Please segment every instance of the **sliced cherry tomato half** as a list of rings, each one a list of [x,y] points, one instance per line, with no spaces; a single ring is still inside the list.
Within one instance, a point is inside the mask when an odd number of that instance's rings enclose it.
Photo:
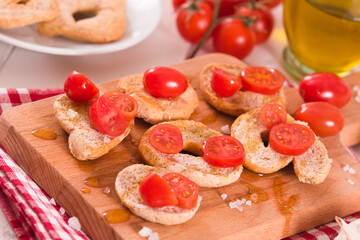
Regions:
[[[168,154],[175,154],[180,152],[183,148],[183,141],[182,134],[180,130],[177,126],[170,124],[159,124],[152,129],[150,134],[149,135],[149,141],[152,146],[157,150],[163,153]]]
[[[204,143],[202,149],[203,153],[203,157],[206,162],[214,166],[223,167],[225,168],[230,167],[235,167],[243,164],[245,160],[245,152],[243,146],[240,141],[233,137],[229,136],[218,136],[207,139]]]
[[[144,200],[146,204],[152,207],[159,207],[177,205],[178,201],[175,194],[165,180],[161,178],[158,174],[154,173],[150,173],[145,177],[141,183],[139,188],[140,194]]]
[[[143,84],[146,91],[151,95],[155,97],[164,98],[173,98],[179,96],[186,91],[188,87],[188,83],[186,77],[180,72],[174,69],[166,67],[159,66],[155,67],[149,69],[145,71],[143,78]]]
[[[66,94],[72,101],[80,103],[89,102],[91,102],[91,100],[95,100],[98,97],[99,93],[99,89],[87,78],[82,74],[75,71],[73,71],[68,77],[64,84],[64,90]]]
[[[285,108],[282,106],[278,104],[265,104],[261,109],[260,115],[262,123],[264,124],[266,128],[270,129],[275,125],[281,123],[286,123],[287,118],[287,114]]]
[[[327,102],[335,106],[340,108],[347,104],[351,98],[352,93],[349,85],[341,78],[335,74],[326,72],[319,72],[317,73],[309,74],[302,79],[299,85],[299,91],[305,102],[311,102],[320,101]]]
[[[165,181],[171,188],[176,195],[176,197],[178,201],[178,205],[180,208],[187,209],[191,209],[195,207],[197,203],[198,195],[198,189],[199,191],[198,185],[189,179],[182,175],[181,174],[172,172],[173,173],[168,173],[162,176],[162,177]]]
[[[97,100],[93,102],[90,108],[89,113],[91,123],[94,128],[99,131],[105,134],[112,136],[118,136],[124,133],[127,127],[127,123],[120,111],[111,100],[101,95]]]
[[[329,136],[335,135],[341,131],[344,125],[344,119],[342,114],[340,110],[336,107],[326,102],[311,102],[309,103],[305,103],[300,106],[297,110],[295,115],[295,119],[302,121],[307,122],[312,130],[314,131],[316,135],[324,137]]]
[[[247,66],[241,71],[240,76],[244,89],[258,93],[269,95],[275,94],[283,85],[285,78],[279,71],[273,68],[262,67],[256,66]]]
[[[217,96],[222,97],[230,97],[234,95],[237,91],[239,91],[242,86],[241,82],[235,75],[231,73],[215,67],[213,70],[213,73],[211,82],[211,86]]]
[[[269,138],[269,143],[272,148],[277,152],[286,155],[300,155],[307,151],[311,147],[315,140],[315,135],[313,131],[309,128],[303,125],[295,123],[281,123],[272,127],[270,131]]]
[[[126,121],[130,121],[130,120],[134,119],[137,114],[138,110],[138,104],[136,100],[132,97],[126,94],[119,92],[115,91],[111,91],[103,94],[103,96],[104,96],[111,100],[120,110],[122,114]]]

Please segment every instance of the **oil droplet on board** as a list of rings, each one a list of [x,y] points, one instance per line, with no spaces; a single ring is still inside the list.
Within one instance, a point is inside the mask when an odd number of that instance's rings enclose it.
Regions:
[[[57,134],[53,131],[48,129],[44,129],[40,128],[40,129],[33,130],[32,133],[34,136],[45,140],[55,140],[57,138]]]
[[[200,122],[206,125],[210,124],[216,121],[217,117],[217,115],[215,114],[210,114],[212,115],[208,115],[203,118],[204,119],[199,120]]]
[[[105,212],[103,214],[104,219],[109,223],[119,223],[124,222],[130,219],[130,215],[131,216],[129,212],[123,209],[113,209]]]
[[[99,188],[100,186],[99,178],[97,177],[90,177],[92,178],[88,178],[85,180],[84,181],[85,184],[90,187]]]
[[[248,194],[244,196],[243,197],[253,202],[253,203],[257,203],[262,202],[268,200],[268,195],[265,191],[260,188],[245,181],[241,180],[240,183],[248,187]]]
[[[81,188],[81,191],[85,194],[89,194],[91,192],[90,189],[86,188]]]

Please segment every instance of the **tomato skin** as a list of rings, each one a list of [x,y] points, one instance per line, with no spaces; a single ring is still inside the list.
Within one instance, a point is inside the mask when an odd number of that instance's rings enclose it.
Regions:
[[[310,103],[305,103],[300,106],[296,111],[295,115],[295,119],[298,120],[303,121],[308,123],[310,128],[314,131],[316,135],[323,137],[335,135],[341,131],[344,125],[344,119],[342,114],[340,110],[336,107],[326,102],[308,102]]]
[[[274,27],[274,20],[273,16],[270,11],[264,8],[259,8],[251,9],[247,6],[241,6],[243,7],[239,7],[236,11],[236,14],[249,17],[249,18],[256,19],[256,21],[251,27],[254,33],[255,37],[256,44],[260,44],[265,42],[270,36]]]
[[[176,22],[178,31],[183,38],[187,41],[194,44],[198,43],[204,35],[210,26],[212,21],[213,16],[213,12],[211,7],[207,3],[203,2],[198,3],[194,2],[190,4],[191,8],[193,3],[193,5],[197,5],[200,10],[191,11],[187,9],[179,9],[177,13]]]
[[[190,209],[194,208],[197,204],[198,194],[199,189],[197,184],[192,181],[181,174],[172,172],[173,173],[168,173],[162,176],[162,177],[165,181],[171,188],[176,195],[177,201],[178,199],[178,206],[181,208],[186,209]]]
[[[183,141],[182,134],[179,128],[173,124],[169,124],[165,123],[166,124],[160,124],[154,127],[151,131],[149,135],[149,143],[157,150],[163,153],[168,154],[175,154],[180,152],[183,148]]]
[[[96,101],[94,101],[90,107],[89,112],[90,120],[93,127],[97,130],[105,134],[112,136],[119,136],[124,133],[127,127],[127,123],[120,111],[111,100],[101,95]]]
[[[185,3],[186,3],[186,0],[172,0],[173,8],[176,9]]]
[[[243,146],[240,141],[233,137],[223,135],[225,136],[219,136],[210,138],[205,141],[202,148],[203,156],[204,160],[208,163],[214,166],[226,168],[231,167],[236,167],[243,164],[245,161],[245,152]]]
[[[236,92],[240,90],[242,86],[241,82],[238,78],[238,77],[234,75],[219,68],[214,67],[213,72],[211,83],[211,86],[217,96],[227,98],[225,97],[230,97],[234,95]]]
[[[178,199],[177,201],[176,195],[171,189],[171,188],[158,174],[154,173],[149,173],[143,180],[140,185],[139,189],[140,193],[146,204],[152,207],[159,207],[177,205],[178,203]]]
[[[351,98],[351,94],[352,95],[350,86],[341,78],[335,74],[326,72],[318,72],[305,76],[301,81],[299,85],[299,93],[303,98],[305,102],[309,102],[322,101],[327,102],[336,106],[340,108],[347,104]]]
[[[237,6],[249,2],[249,0],[221,0],[220,3],[218,17],[229,16],[234,14]],[[207,2],[214,10],[214,0],[205,0],[206,4]]]
[[[126,121],[130,121],[134,119],[137,114],[138,110],[138,104],[136,100],[132,97],[126,94],[119,92],[115,91],[111,91],[103,94],[103,96],[104,96],[111,100],[120,110],[122,114]]]
[[[240,78],[242,82],[244,89],[258,93],[266,95],[271,95],[276,93],[283,85],[285,78],[279,71],[273,68],[262,67],[254,66],[248,66],[243,68],[240,74]]]
[[[186,91],[188,87],[188,83],[186,77],[180,72],[174,69],[166,67],[159,66],[153,67],[145,71],[143,78],[143,84],[146,91],[151,95],[155,97],[164,98],[173,98],[179,96]]]
[[[287,118],[287,114],[285,108],[279,104],[265,104],[261,109],[260,115],[262,123],[264,124],[266,128],[270,129],[275,125],[281,123],[286,123]]]
[[[238,58],[242,59],[249,55],[253,48],[254,48],[255,42],[254,34],[249,29],[245,27],[240,19],[230,18],[220,22],[215,28],[213,32],[213,44],[215,51],[224,53],[229,54]]]
[[[303,154],[305,152],[311,147],[315,140],[315,135],[311,129],[303,125],[295,123],[281,123],[276,125],[270,130],[269,139],[269,143],[272,148],[277,152],[281,154],[288,155],[295,155],[295,156]]]
[[[87,78],[82,74],[75,71],[73,71],[68,77],[64,84],[64,90],[67,96],[73,101],[79,103],[85,103],[97,98],[99,94],[99,89]]]

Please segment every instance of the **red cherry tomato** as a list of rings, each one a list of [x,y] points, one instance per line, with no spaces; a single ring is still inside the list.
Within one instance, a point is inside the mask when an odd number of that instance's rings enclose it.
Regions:
[[[122,115],[120,110],[117,108],[113,102],[104,96],[100,96],[97,100],[93,102],[89,110],[89,114],[92,126],[97,130],[105,134],[112,136],[118,136],[125,132],[127,125],[126,121]]]
[[[110,91],[103,94],[103,96],[104,96],[111,100],[120,110],[122,114],[126,121],[130,121],[136,117],[138,110],[138,104],[136,100],[132,97],[126,94],[119,92],[114,91]]]
[[[285,108],[282,106],[278,104],[265,104],[261,109],[260,115],[262,123],[264,124],[266,128],[270,129],[275,125],[281,123],[286,123],[287,118],[287,114]]]
[[[187,9],[179,9],[177,13],[176,24],[177,24],[177,28],[180,34],[183,38],[189,42],[194,43],[194,44],[199,42],[211,24],[213,15],[212,9],[207,3],[203,2],[197,3],[199,2],[190,2]]]
[[[275,94],[283,85],[285,78],[278,70],[272,68],[252,66],[247,66],[241,71],[240,76],[244,89],[258,93],[269,95]]]
[[[220,97],[230,97],[236,93],[238,91],[239,91],[242,86],[241,81],[234,75],[219,68],[214,67],[213,72],[211,83],[211,86],[215,93]]]
[[[295,123],[290,124],[288,123],[281,123],[272,127],[270,131],[269,138],[269,143],[272,148],[277,152],[286,155],[300,155],[307,151],[311,147],[315,140],[315,135],[311,129],[303,125]]]
[[[269,8],[273,8],[281,4],[282,2],[282,0],[254,0],[257,2],[261,2],[261,4]]]
[[[185,0],[172,0],[173,8],[176,9],[182,5],[187,1]]]
[[[240,19],[229,18],[219,23],[213,32],[213,44],[215,51],[224,53],[229,54],[238,58],[242,59],[249,55],[254,47],[255,41],[254,35],[251,30],[245,27]]]
[[[176,70],[171,68],[158,66],[159,67],[154,67],[149,69],[145,71],[143,78],[143,84],[146,91],[153,96],[161,98],[172,98],[176,97],[180,95],[186,91],[188,87],[188,83],[186,77],[180,72]]]
[[[155,173],[151,173],[145,177],[141,183],[139,188],[140,194],[144,200],[146,204],[152,207],[159,207],[177,205],[178,203],[178,199],[177,201],[176,195],[172,190],[170,186],[165,182],[165,180]]]
[[[234,14],[237,6],[248,2],[250,0],[221,0],[220,3],[218,17],[229,16]],[[207,2],[214,10],[214,0],[205,0],[206,4]]]
[[[157,150],[163,153],[168,154],[175,154],[180,152],[183,148],[183,143],[182,134],[178,127],[174,125],[170,124],[160,124],[154,127],[149,135],[149,141],[152,146]]]
[[[198,185],[181,174],[172,172],[173,173],[168,173],[162,176],[166,183],[170,186],[172,190],[176,195],[176,197],[178,201],[178,206],[181,208],[186,209],[190,209],[194,208],[197,204],[198,194]]]
[[[229,136],[216,136],[218,137],[213,137],[206,140],[202,148],[204,160],[208,163],[215,166],[227,168],[228,167],[235,167],[243,164],[245,160],[245,152],[242,144],[236,138]]]
[[[274,20],[273,16],[271,12],[265,8],[259,8],[251,9],[247,6],[242,6],[236,10],[236,14],[238,14],[242,16],[246,16],[250,18],[254,19],[257,21],[250,27],[253,31],[255,36],[256,44],[260,44],[265,42],[270,36],[274,26]]]
[[[64,84],[64,90],[66,94],[72,101],[80,103],[87,102],[97,98],[99,94],[99,89],[87,78],[82,74],[75,71],[73,71],[68,77]]]
[[[303,121],[308,123],[310,128],[314,131],[316,135],[324,137],[329,136],[335,135],[341,131],[344,125],[344,119],[342,114],[340,110],[336,107],[326,102],[312,102],[308,103],[303,103],[297,110],[295,115],[295,119],[298,120]]]
[[[335,74],[331,73],[323,72],[315,73],[305,76],[301,81],[299,87],[299,91],[305,102],[311,102],[320,101],[327,102],[336,106],[340,108],[347,104],[351,97],[351,90],[348,84],[341,78]]]

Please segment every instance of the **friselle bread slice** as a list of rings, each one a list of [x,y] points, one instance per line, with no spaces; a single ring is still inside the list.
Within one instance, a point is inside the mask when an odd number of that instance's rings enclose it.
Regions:
[[[134,120],[128,122],[127,128],[122,135],[115,137],[110,136],[100,132],[93,128],[90,121],[89,112],[90,104],[81,104],[73,102],[72,100],[65,95],[63,95],[56,99],[54,103],[55,115],[59,123],[65,131],[69,134],[68,143],[70,151],[74,157],[80,160],[90,160],[98,158],[107,153],[121,142],[130,132],[134,125]]]
[[[121,92],[125,93],[131,96],[136,99],[139,104],[139,108],[138,112],[137,117],[142,118],[143,120],[152,124],[156,124],[164,121],[184,119],[189,119],[191,115],[194,111],[198,104],[198,99],[197,95],[195,91],[189,83],[188,88],[184,93],[177,97],[169,99],[170,98],[158,98],[151,95],[145,91],[143,84],[143,74],[137,74],[132,76],[131,76],[120,79],[117,85],[117,90]]]
[[[149,134],[155,126],[152,127],[147,130],[142,137],[139,144],[139,151],[145,162],[151,165],[165,168],[173,172],[177,172],[187,177],[202,187],[218,187],[230,184],[238,180],[242,172],[242,166],[226,168],[224,168],[213,166],[204,161],[202,154],[202,146],[205,140],[209,138],[222,135],[219,132],[209,128],[202,123],[190,120],[178,120],[176,121],[163,122],[165,123],[172,124],[178,127],[182,133],[184,150],[191,153],[194,153],[194,155],[184,153],[168,154],[163,153],[155,149],[149,142]]]
[[[219,68],[223,70],[231,73],[235,75],[235,76],[239,76],[241,71],[246,65],[244,64],[231,64],[213,63],[205,66],[202,70],[200,74],[200,89],[206,101],[216,109],[221,112],[236,117],[243,113],[270,103],[277,103],[285,107],[286,103],[286,100],[283,88],[282,88],[276,93],[272,95],[266,95],[249,91],[241,90],[237,92],[232,96],[227,98],[218,97],[211,87],[211,81],[214,67]]]
[[[231,130],[231,136],[235,137],[243,144],[246,155],[244,166],[250,170],[259,173],[264,173],[266,174],[275,172],[286,166],[293,161],[295,172],[301,182],[316,184],[323,182],[328,174],[330,170],[331,165],[328,157],[326,148],[322,142],[317,138],[311,147],[304,153],[298,156],[286,155],[281,154],[272,149],[270,145],[265,146],[263,138],[266,139],[270,130],[265,127],[262,122],[260,116],[261,108],[257,108],[239,116],[232,125]],[[287,123],[299,123],[307,126],[305,122],[296,121],[289,115],[287,115]]]
[[[161,176],[171,171],[163,168],[150,166],[139,164],[133,164],[122,170],[117,176],[115,183],[115,189],[123,205],[130,209],[134,214],[149,221],[166,225],[182,224],[192,218],[199,208],[201,200],[201,196],[198,197],[197,205],[191,209],[184,209],[174,206],[157,207],[155,208],[147,205],[142,198],[139,191],[139,187],[143,179],[151,172],[155,173]]]
[[[0,28],[5,28],[5,29],[25,26],[28,25],[43,21],[51,20],[55,18],[59,13],[59,6],[57,0],[30,0],[26,1],[14,0],[2,0],[0,3]]]

